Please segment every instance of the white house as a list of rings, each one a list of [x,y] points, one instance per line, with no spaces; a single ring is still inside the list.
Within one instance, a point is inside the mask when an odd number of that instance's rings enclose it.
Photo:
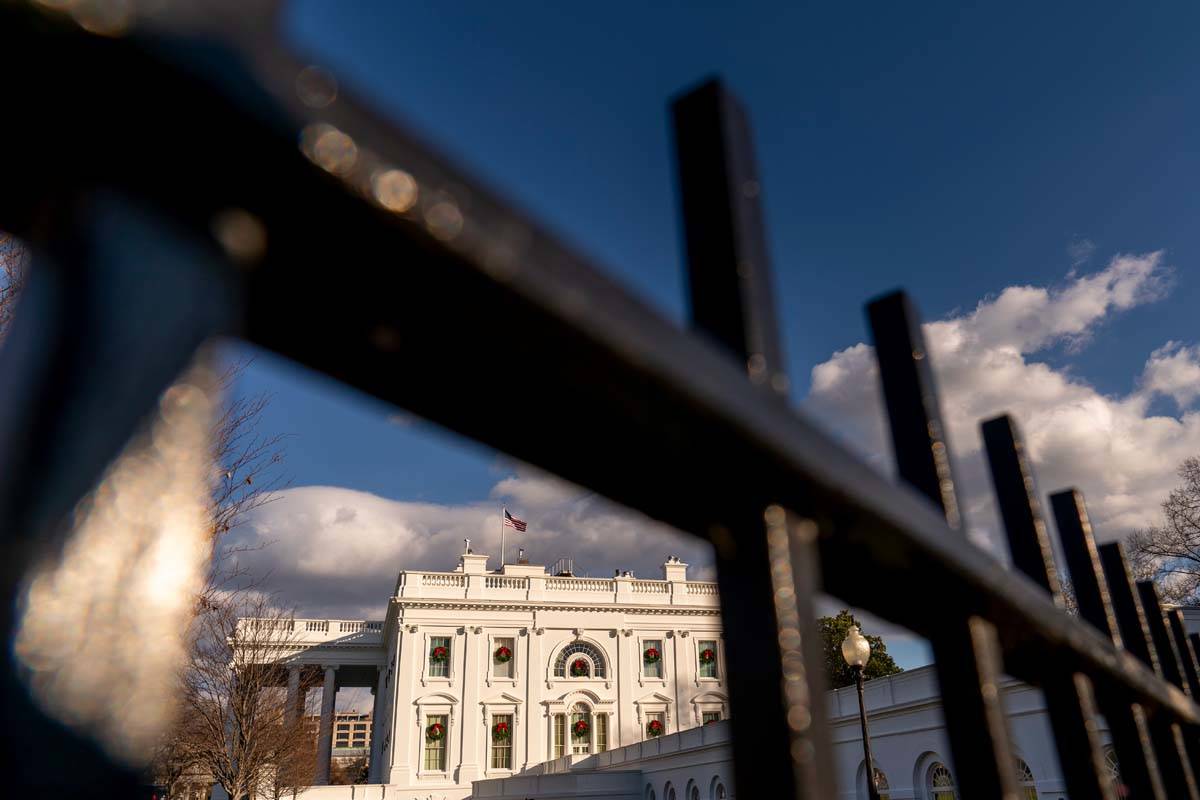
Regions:
[[[579,796],[637,800],[726,800],[735,796],[727,724],[729,709],[716,584],[686,580],[687,565],[668,558],[661,579],[643,581],[628,574],[602,579],[553,574],[542,566],[509,563],[496,572],[486,571],[487,556],[466,551],[453,572],[401,571],[384,621],[295,620],[289,623],[296,649],[287,662],[293,692],[298,689],[300,668],[318,666],[324,669],[323,730],[331,731],[337,688],[369,685],[374,695],[369,784],[356,786],[315,786],[303,793],[306,800],[458,800],[467,797],[552,799]],[[959,800],[933,667],[923,667],[866,683],[874,761],[886,800]],[[1053,800],[1067,797],[1041,692],[1010,678],[1001,687],[1013,735],[1014,765],[1024,800]],[[826,694],[840,799],[867,798],[856,690],[852,686]],[[317,751],[326,776],[333,741],[323,734]],[[1189,631],[1200,629],[1200,610],[1185,612]],[[1108,764],[1119,779],[1119,768],[1110,748],[1105,750]]]
[[[295,620],[290,625],[296,651],[287,661],[291,691],[298,691],[301,667],[324,669],[323,731],[331,731],[336,690],[351,686],[371,686],[374,696],[369,782],[374,788],[341,786],[315,787],[304,793],[308,799],[386,796],[390,800],[457,800],[470,794],[473,780],[509,776],[564,756],[586,757],[726,718],[729,712],[716,583],[687,580],[687,565],[672,557],[663,564],[661,579],[646,580],[627,574],[601,579],[552,574],[540,565],[506,564],[497,572],[487,571],[487,556],[466,550],[452,572],[401,571],[384,621]],[[318,744],[318,782],[327,779],[332,740],[324,733]]]

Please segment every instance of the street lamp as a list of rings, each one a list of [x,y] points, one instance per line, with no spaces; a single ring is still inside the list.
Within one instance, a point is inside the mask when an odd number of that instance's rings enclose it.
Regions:
[[[864,669],[870,657],[871,651],[869,642],[861,633],[858,626],[851,626],[846,637],[841,644],[842,656],[855,673],[858,696],[867,785],[869,800],[879,800],[870,745],[867,719],[864,698]]]

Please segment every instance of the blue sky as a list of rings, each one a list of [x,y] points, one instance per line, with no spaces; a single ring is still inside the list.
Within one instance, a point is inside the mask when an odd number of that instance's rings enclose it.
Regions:
[[[1020,350],[1022,357],[1124,409],[1147,378],[1148,358],[1169,342],[1197,343],[1192,310],[1199,307],[1200,203],[1200,59],[1194,58],[1200,6],[1185,3],[1151,12],[1140,6],[1081,4],[681,4],[607,3],[602,10],[545,3],[335,4],[305,1],[290,6],[286,33],[297,49],[332,70],[344,86],[406,123],[590,255],[671,319],[685,321],[683,269],[667,117],[668,98],[706,76],[720,74],[745,101],[753,119],[789,366],[798,399],[809,393],[812,368],[865,339],[863,301],[900,285],[909,289],[928,319],[960,319],[1011,287],[1045,287],[1052,298],[1110,266],[1119,254],[1164,253],[1138,273],[1137,300],[1125,303],[1110,292],[1104,312]],[[286,467],[295,484],[344,486],[399,501],[454,505],[482,502],[514,468],[491,453],[406,418],[389,425],[391,410],[261,354],[238,388],[276,393],[263,425],[292,435]],[[1182,424],[1194,399],[1186,389],[1147,393],[1136,419],[1162,414]],[[1049,471],[1074,464],[1075,446],[1046,457]],[[822,419],[838,421],[841,407],[826,402]],[[480,375],[481,403],[498,376]],[[857,443],[867,453],[879,443],[864,433]],[[530,367],[516,363],[497,367],[517,372]]]

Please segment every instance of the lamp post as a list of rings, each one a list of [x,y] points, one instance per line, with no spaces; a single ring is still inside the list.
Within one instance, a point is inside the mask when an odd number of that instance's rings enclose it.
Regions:
[[[871,751],[864,697],[864,681],[863,672],[871,653],[870,645],[857,626],[851,626],[841,645],[842,656],[855,673],[858,696],[868,794],[869,800],[879,800]]]

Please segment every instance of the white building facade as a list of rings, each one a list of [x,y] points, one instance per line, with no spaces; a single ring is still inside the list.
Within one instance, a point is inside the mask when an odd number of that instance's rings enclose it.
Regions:
[[[550,575],[544,567],[517,563],[489,573],[486,556],[466,551],[453,572],[402,571],[384,621],[294,620],[289,686],[297,688],[301,669],[323,669],[322,735],[318,747],[318,776],[327,778],[337,689],[369,685],[374,695],[368,785],[314,786],[304,792],[306,800],[458,800],[468,797],[549,799],[582,796],[628,800],[726,800],[735,796],[728,725],[729,707],[717,584],[687,580],[687,565],[668,559],[661,580],[641,580],[627,574],[608,579]],[[959,800],[958,779],[950,754],[934,667],[922,667],[865,684],[875,766],[885,800]],[[1009,720],[1021,800],[1060,800],[1067,796],[1042,693],[1009,678],[1000,687]],[[839,800],[867,800],[856,690],[849,687],[826,693]],[[1200,610],[1184,612],[1189,633],[1200,630]],[[1119,764],[1106,743],[1105,760],[1119,782]]]
[[[466,551],[451,572],[401,571],[384,621],[294,620],[295,654],[287,662],[294,687],[303,668],[321,667],[324,680],[322,715],[329,717],[318,743],[318,782],[326,779],[335,692],[349,686],[371,686],[374,696],[369,786],[312,787],[305,798],[385,796],[399,800],[459,800],[470,795],[473,781],[507,777],[561,757],[583,758],[727,718],[729,711],[717,584],[687,580],[687,566],[672,557],[662,566],[662,579],[644,580],[628,574],[605,579],[552,575],[542,566],[509,563],[497,571],[487,571],[487,556]]]

